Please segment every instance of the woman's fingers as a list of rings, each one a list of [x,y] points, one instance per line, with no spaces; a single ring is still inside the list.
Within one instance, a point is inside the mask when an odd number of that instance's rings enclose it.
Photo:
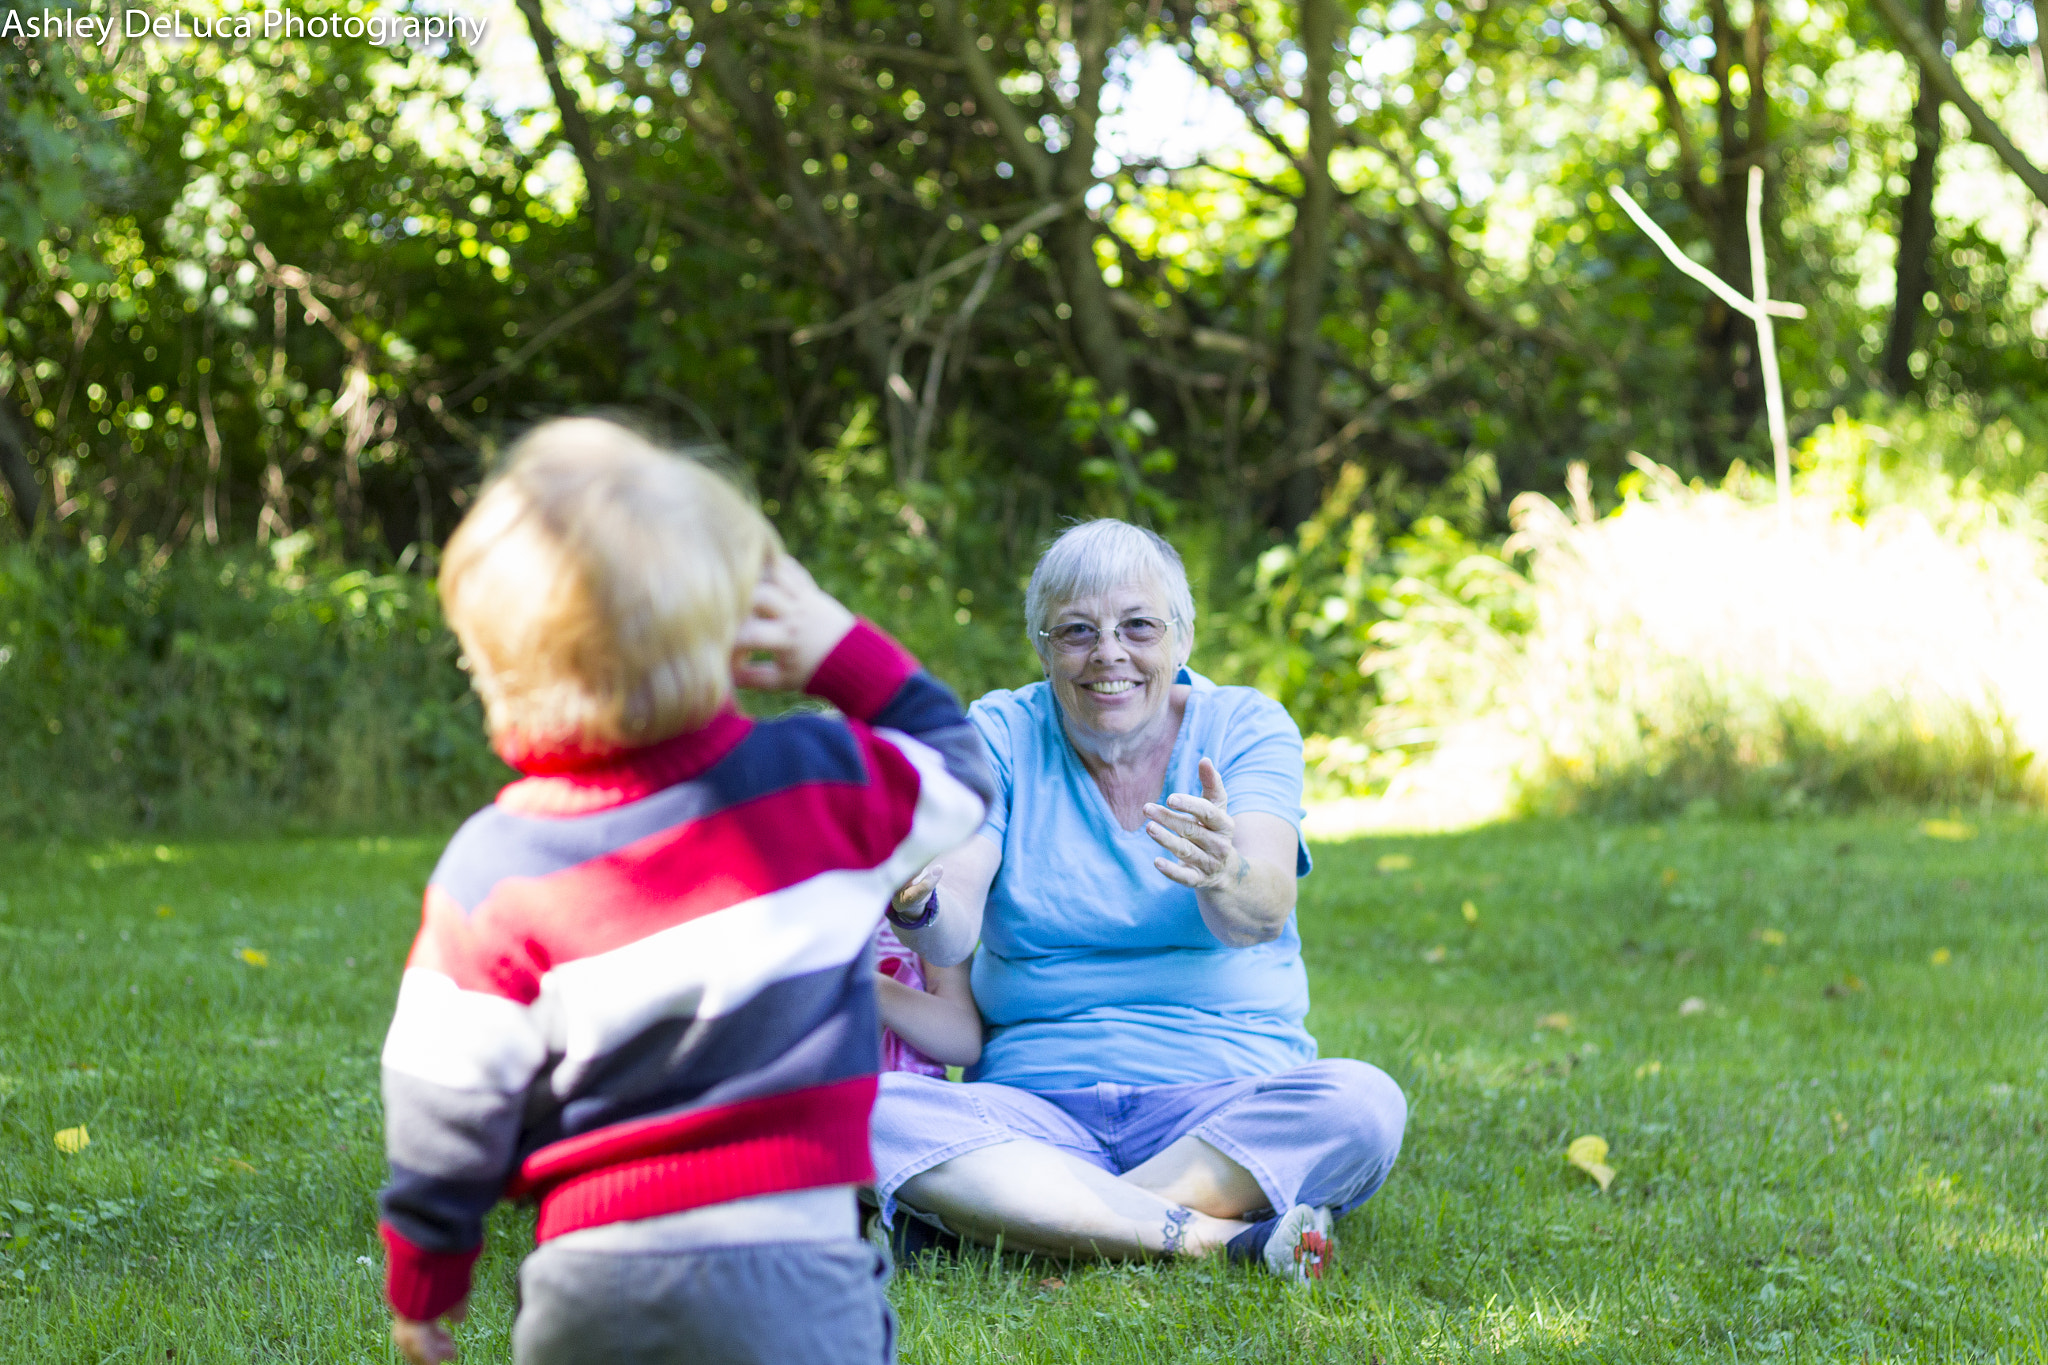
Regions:
[[[1170,880],[1192,889],[1200,889],[1209,879],[1186,865],[1163,858],[1155,858],[1154,866]]]
[[[1202,799],[1184,794],[1177,793],[1170,796],[1166,805],[1148,803],[1146,809],[1176,823],[1176,827],[1205,828],[1226,834],[1231,832],[1233,822],[1225,810]]]
[[[1205,756],[1200,759],[1198,765],[1198,775],[1202,784],[1204,798],[1217,807],[1227,809],[1227,794],[1218,769],[1211,759]]]
[[[1176,820],[1175,827],[1196,831],[1204,830],[1213,832],[1227,840],[1233,832],[1234,824],[1224,808],[1195,797],[1177,793],[1169,797],[1167,810]]]
[[[1147,825],[1147,833],[1157,843],[1205,878],[1213,875],[1220,870],[1226,860],[1216,852],[1176,833],[1156,820]]]

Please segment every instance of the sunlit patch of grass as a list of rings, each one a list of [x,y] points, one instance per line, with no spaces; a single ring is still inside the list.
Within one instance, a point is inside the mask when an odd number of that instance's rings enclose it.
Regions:
[[[1267,1276],[1218,1264],[1087,1266],[982,1252],[919,1266],[894,1281],[905,1362],[1372,1362],[2035,1359],[2048,1336],[2048,1071],[2038,1045],[2048,941],[2048,823],[1991,813],[1965,842],[1921,836],[1916,819],[1869,816],[1761,824],[1699,818],[1652,826],[1563,821],[1318,846],[1300,911],[1323,1053],[1375,1060],[1405,1086],[1412,1116],[1402,1160],[1383,1193],[1342,1223],[1339,1271],[1318,1293],[1293,1295]],[[181,843],[166,861],[149,845],[13,846],[0,911],[0,1357],[10,1360],[389,1361],[371,1197],[382,1176],[375,1060],[435,843],[427,839]],[[496,1214],[463,1349],[470,1360],[506,1360],[528,1212]],[[1606,1194],[1565,1160],[1569,1143],[1602,1136],[1614,1178]],[[92,1142],[65,1154],[52,1135],[77,1125]],[[235,956],[252,944],[268,949],[266,970]]]

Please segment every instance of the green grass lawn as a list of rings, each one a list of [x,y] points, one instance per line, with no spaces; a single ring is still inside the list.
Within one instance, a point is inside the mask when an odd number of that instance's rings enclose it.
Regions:
[[[1341,1271],[1312,1295],[1221,1266],[1072,1266],[981,1254],[898,1278],[905,1360],[1744,1360],[2048,1359],[2047,822],[2013,815],[1984,819],[1972,840],[1939,840],[1903,816],[1794,823],[1530,824],[1322,846],[1301,909],[1323,1051],[1377,1061],[1407,1088],[1412,1118],[1401,1162],[1381,1195],[1341,1225]],[[0,1361],[387,1361],[371,1195],[382,1177],[375,1059],[436,840],[346,840],[8,847],[0,894]],[[506,1359],[514,1271],[531,1216],[499,1211],[464,1349],[478,1360]],[[1616,1176],[1605,1194],[1563,1157],[1581,1134],[1605,1137]],[[82,1125],[91,1143],[66,1154],[54,1135]]]

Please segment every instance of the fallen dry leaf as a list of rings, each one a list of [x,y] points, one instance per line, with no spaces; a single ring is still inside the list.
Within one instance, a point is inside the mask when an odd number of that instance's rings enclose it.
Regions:
[[[1038,1286],[1041,1290],[1052,1291],[1064,1288],[1066,1283],[1062,1278],[1052,1277],[1039,1280]]]
[[[1571,1026],[1571,1015],[1563,1012],[1554,1012],[1541,1015],[1537,1018],[1535,1026],[1540,1030],[1568,1031]]]
[[[172,916],[173,912],[172,908],[168,905],[159,905],[156,909],[156,915],[160,918],[168,918]]]
[[[1921,834],[1931,838],[1948,841],[1967,841],[1975,838],[1977,833],[1973,825],[1958,820],[1931,819],[1921,822],[1919,827]]]
[[[269,960],[267,952],[252,948],[244,948],[239,950],[237,955],[242,961],[251,966],[261,968],[269,966]]]
[[[1565,1155],[1566,1162],[1585,1172],[1595,1180],[1603,1194],[1608,1188],[1617,1172],[1605,1162],[1609,1152],[1608,1142],[1596,1135],[1584,1135],[1570,1142]]]
[[[1431,965],[1437,965],[1443,963],[1447,956],[1447,948],[1443,945],[1439,944],[1423,952],[1421,956],[1424,962]]]
[[[87,1128],[83,1125],[58,1131],[54,1136],[54,1143],[59,1150],[67,1154],[76,1154],[89,1145],[91,1140]]]
[[[1469,899],[1463,902],[1461,909],[1462,918],[1469,924],[1476,924],[1479,917],[1479,911],[1474,902]]]
[[[1946,947],[1942,947],[1935,950],[1930,957],[1931,964],[1938,967],[1947,965],[1950,961],[1952,956],[1951,951]]]
[[[1396,853],[1382,855],[1377,861],[1377,871],[1383,874],[1410,870],[1415,864],[1412,855]]]
[[[1660,1060],[1653,1059],[1636,1068],[1635,1077],[1639,1080],[1646,1079],[1658,1075],[1663,1068]]]
[[[1787,943],[1787,936],[1783,931],[1772,928],[1765,928],[1752,931],[1752,939],[1769,946],[1782,947]]]
[[[254,1174],[260,1174],[257,1168],[243,1160],[231,1157],[224,1159],[224,1164],[244,1172]]]
[[[1667,867],[1662,870],[1661,877],[1662,883],[1666,886],[1671,886],[1679,880],[1679,873],[1675,868]]]
[[[1680,1016],[1688,1016],[1706,1012],[1708,1005],[1702,997],[1694,996],[1683,1000],[1677,1009]]]

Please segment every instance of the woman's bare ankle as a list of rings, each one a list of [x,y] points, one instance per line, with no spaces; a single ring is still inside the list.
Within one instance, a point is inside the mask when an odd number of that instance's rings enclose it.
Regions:
[[[1250,1225],[1242,1221],[1218,1218],[1176,1204],[1167,1211],[1162,1225],[1160,1238],[1162,1254],[1188,1258],[1198,1258],[1214,1254],[1222,1249],[1232,1237]]]

